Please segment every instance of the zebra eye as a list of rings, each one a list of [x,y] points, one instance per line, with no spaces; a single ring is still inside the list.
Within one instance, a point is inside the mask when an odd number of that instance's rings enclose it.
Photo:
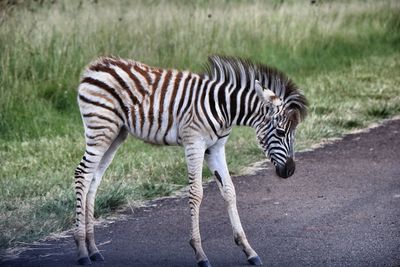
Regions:
[[[284,137],[285,135],[285,131],[283,129],[277,128],[276,129],[276,134],[280,137]]]

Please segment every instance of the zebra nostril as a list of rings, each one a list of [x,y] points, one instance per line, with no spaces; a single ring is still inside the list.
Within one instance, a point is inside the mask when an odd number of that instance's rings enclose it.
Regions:
[[[291,158],[287,158],[289,159],[287,160],[285,165],[288,173],[288,177],[289,177],[294,174],[295,170],[295,163],[293,159],[294,158],[289,157]]]
[[[276,165],[276,172],[279,177],[283,178],[287,178],[293,175],[295,171],[295,163],[293,159],[292,158],[288,158],[285,164],[286,165]]]
[[[277,165],[276,168],[276,172],[278,176],[282,178],[286,178],[289,177],[286,167],[283,165]]]

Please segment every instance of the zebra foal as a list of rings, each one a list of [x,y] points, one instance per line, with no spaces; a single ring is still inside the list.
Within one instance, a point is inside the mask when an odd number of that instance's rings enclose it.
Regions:
[[[109,57],[101,58],[91,63],[84,71],[78,90],[78,102],[85,130],[86,148],[84,155],[75,172],[76,210],[76,229],[74,235],[78,250],[78,263],[83,265],[104,259],[95,244],[94,235],[94,205],[96,192],[105,171],[111,162],[119,146],[126,138],[129,133],[138,138],[150,143],[169,145],[180,145],[184,147],[189,181],[189,201],[191,220],[190,244],[194,250],[198,266],[211,266],[202,248],[199,227],[199,210],[203,195],[202,180],[202,166],[204,160],[214,175],[221,193],[226,202],[235,242],[245,253],[249,263],[253,265],[261,265],[261,259],[251,247],[242,228],[236,205],[235,189],[229,174],[225,158],[225,144],[233,126],[238,125],[249,126],[255,129],[260,146],[275,166],[277,174],[284,178],[291,176],[295,171],[294,154],[294,143],[296,126],[305,118],[307,106],[306,98],[284,74],[267,66],[232,57],[210,56],[204,74],[197,74],[187,71],[168,70],[151,67],[135,61]]]

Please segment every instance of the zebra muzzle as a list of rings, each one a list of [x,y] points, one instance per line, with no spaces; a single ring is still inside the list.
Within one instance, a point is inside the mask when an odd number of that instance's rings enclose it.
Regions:
[[[279,177],[283,178],[287,178],[293,175],[295,171],[295,163],[293,159],[292,157],[288,158],[285,164],[286,165],[276,165],[276,172]]]

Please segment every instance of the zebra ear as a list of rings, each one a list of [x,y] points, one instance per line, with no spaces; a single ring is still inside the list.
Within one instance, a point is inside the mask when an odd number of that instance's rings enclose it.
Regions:
[[[267,88],[264,88],[258,80],[255,80],[255,89],[258,96],[261,99],[265,102],[276,107],[281,105],[282,103],[282,102],[278,96],[271,90]]]

